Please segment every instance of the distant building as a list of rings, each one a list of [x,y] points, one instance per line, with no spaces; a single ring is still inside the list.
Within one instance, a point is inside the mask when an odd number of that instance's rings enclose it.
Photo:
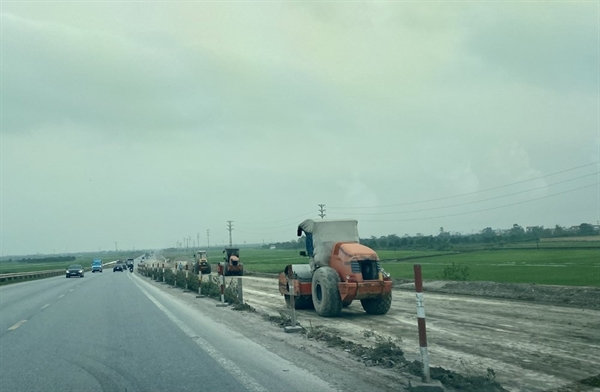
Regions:
[[[275,245],[271,245],[269,249],[273,250],[277,248],[276,247]]]
[[[527,226],[526,228],[526,232],[529,233],[530,233],[537,229],[539,230],[543,230],[543,226]]]

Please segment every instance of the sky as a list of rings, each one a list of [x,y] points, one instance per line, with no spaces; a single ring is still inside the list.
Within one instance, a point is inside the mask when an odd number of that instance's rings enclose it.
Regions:
[[[228,241],[227,221],[232,221],[235,244],[294,240],[297,225],[306,218],[320,219],[318,204],[325,204],[326,219],[357,219],[361,237],[449,232],[473,233],[488,227],[575,225],[600,222],[600,30],[599,2],[479,2],[139,1],[1,1],[0,6],[1,33],[0,245],[2,256],[123,249],[160,249],[174,246],[188,238],[191,245],[220,246]]]

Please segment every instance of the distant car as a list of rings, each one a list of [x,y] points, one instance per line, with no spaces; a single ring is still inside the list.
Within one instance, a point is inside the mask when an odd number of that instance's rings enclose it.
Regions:
[[[123,272],[124,270],[123,264],[116,264],[113,268],[113,272],[114,272],[118,271]]]
[[[71,265],[67,268],[66,273],[66,278],[70,278],[72,276],[84,277],[84,270],[82,266],[83,265]]]
[[[92,261],[92,265],[91,269],[92,273],[97,272],[102,272],[103,267],[102,264],[102,260],[100,259],[95,259]]]

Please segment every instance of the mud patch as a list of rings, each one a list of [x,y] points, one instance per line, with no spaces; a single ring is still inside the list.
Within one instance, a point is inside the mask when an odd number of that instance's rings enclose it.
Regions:
[[[282,313],[281,313],[277,316],[266,314],[262,314],[263,319],[282,328],[286,327],[287,326],[291,326],[291,318],[286,315]],[[297,325],[300,326],[299,322]]]
[[[372,346],[364,346],[341,338],[336,330],[322,326],[316,326],[303,331],[307,338],[323,342],[329,347],[333,347],[341,349],[356,357],[357,361],[364,363],[366,367],[377,366],[393,370],[399,373],[408,373],[414,376],[422,377],[422,363],[418,361],[407,361],[402,350],[398,345],[401,341],[379,336],[372,331],[367,330],[363,332],[365,339],[374,339],[375,341]],[[495,373],[493,369],[487,369],[487,376],[466,376],[456,372],[439,367],[432,367],[430,370],[431,378],[440,381],[445,387],[455,390],[469,392],[507,392],[495,379]]]
[[[600,374],[595,376],[591,377],[563,386],[559,388],[546,391],[547,392],[589,392],[598,391],[600,387]]]

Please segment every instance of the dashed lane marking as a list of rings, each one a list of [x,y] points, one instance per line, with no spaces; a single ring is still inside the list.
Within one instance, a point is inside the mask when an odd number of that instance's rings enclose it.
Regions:
[[[9,328],[7,329],[10,331],[15,330],[28,321],[26,320],[21,320]]]

